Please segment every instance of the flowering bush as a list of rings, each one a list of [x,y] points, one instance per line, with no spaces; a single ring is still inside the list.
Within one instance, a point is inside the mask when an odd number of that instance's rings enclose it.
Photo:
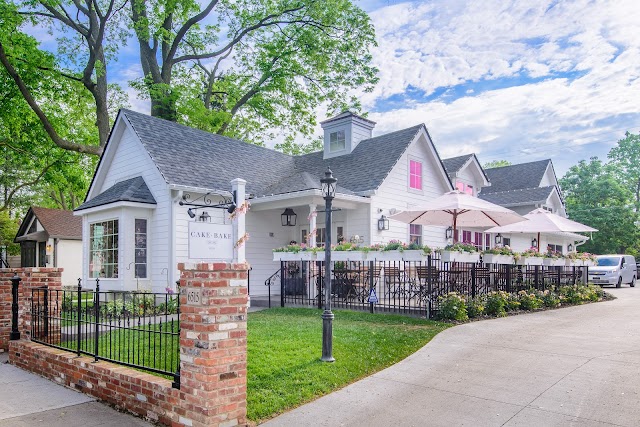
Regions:
[[[586,252],[570,252],[564,257],[568,259],[575,260],[588,261],[597,262],[597,255]]]
[[[464,297],[455,292],[451,292],[444,296],[440,296],[438,299],[440,304],[440,308],[438,312],[439,318],[445,320],[465,321],[469,319],[467,312],[467,309]]]
[[[520,304],[520,308],[524,310],[535,310],[541,307],[543,302],[534,291],[530,290],[530,291],[522,290],[517,293]]]
[[[561,252],[555,251],[548,251],[542,255],[546,258],[555,259],[563,259],[564,257],[564,256]]]
[[[397,250],[402,251],[406,248],[406,244],[398,240],[390,240],[382,249],[382,251],[390,251]]]
[[[556,292],[549,290],[545,290],[538,293],[538,296],[542,302],[543,306],[549,308],[555,308],[560,306],[561,301],[559,296]]]
[[[532,247],[516,255],[517,258],[524,257],[544,257],[544,254],[540,253],[535,247]]]
[[[357,250],[357,245],[354,243],[347,242],[343,242],[330,248],[334,251],[353,251]]]
[[[485,250],[482,252],[483,254],[502,255],[512,256],[515,255],[515,254],[511,248],[507,245],[503,246],[497,246],[493,248]]]
[[[477,248],[474,245],[466,243],[457,243],[449,245],[447,245],[443,250],[439,250],[441,253],[442,251],[463,252],[473,253],[477,252]]]
[[[481,297],[476,297],[468,300],[466,305],[467,313],[469,318],[474,318],[482,316],[484,312],[485,308],[485,300]]]
[[[498,291],[494,292],[491,292],[486,295],[485,306],[485,313],[489,315],[493,315],[498,317],[502,317],[506,316],[506,309],[507,301],[509,294],[503,291]]]

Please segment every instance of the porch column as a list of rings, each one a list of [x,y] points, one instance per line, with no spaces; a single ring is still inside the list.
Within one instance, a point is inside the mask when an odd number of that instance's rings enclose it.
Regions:
[[[234,220],[233,235],[235,248],[234,249],[234,262],[239,263],[244,263],[246,260],[245,251],[246,245],[244,241],[240,243],[240,239],[244,238],[246,231],[245,227],[246,215],[247,210],[244,206],[245,200],[245,192],[246,180],[237,178],[231,181],[232,191],[236,191],[236,196],[237,212]]]
[[[316,219],[317,215],[316,210],[317,206],[314,204],[310,204],[309,207],[310,214],[309,215],[309,234],[307,240],[309,241],[307,242],[309,247],[316,247]]]

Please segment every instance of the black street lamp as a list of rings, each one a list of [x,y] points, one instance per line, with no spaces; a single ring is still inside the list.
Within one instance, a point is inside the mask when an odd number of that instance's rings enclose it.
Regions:
[[[322,190],[322,194],[325,201],[326,222],[325,227],[325,267],[324,284],[325,304],[324,311],[322,315],[323,323],[322,346],[322,355],[321,360],[327,362],[331,362],[335,361],[332,355],[332,322],[335,316],[331,311],[331,239],[332,217],[332,201],[335,196],[337,179],[333,177],[331,170],[328,168],[325,173],[325,177],[320,180]]]

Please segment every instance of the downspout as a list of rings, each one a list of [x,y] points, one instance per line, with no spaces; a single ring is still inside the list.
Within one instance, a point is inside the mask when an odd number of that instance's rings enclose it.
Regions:
[[[178,190],[176,196],[171,201],[169,220],[170,221],[169,228],[170,226],[169,239],[169,260],[168,273],[169,287],[174,288],[176,280],[176,274],[177,266],[175,245],[176,239],[176,222],[175,224],[176,216],[175,211],[177,202],[183,197],[183,190]]]
[[[57,264],[58,252],[58,243],[59,239],[58,238],[54,238],[53,255],[53,266],[54,268],[58,266]]]

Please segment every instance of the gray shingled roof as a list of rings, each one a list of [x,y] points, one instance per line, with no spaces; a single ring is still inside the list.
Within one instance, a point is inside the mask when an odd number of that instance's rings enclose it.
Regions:
[[[139,176],[134,178],[119,182],[92,199],[84,203],[74,210],[77,211],[121,201],[125,201],[152,204],[157,204],[154,198],[142,177]]]
[[[328,166],[332,169],[339,185],[338,192],[352,194],[377,189],[420,130],[424,124],[361,141],[352,153],[324,160],[322,151],[301,156],[290,156],[273,150],[188,127],[128,110],[121,110],[121,114],[131,125],[168,184],[205,188],[210,190],[229,191],[230,180],[240,177],[247,180],[247,192],[257,196],[283,193],[320,187],[320,179]]]
[[[538,161],[495,168],[486,169],[485,172],[491,183],[490,187],[483,188],[482,194],[501,192],[505,191],[539,187],[545,172],[551,160],[547,159]]]
[[[547,186],[543,187],[531,188],[504,191],[500,192],[492,192],[486,193],[484,191],[477,196],[486,201],[506,207],[511,206],[534,204],[545,202],[551,193],[557,187],[553,186]]]
[[[466,163],[473,154],[469,154],[467,155],[460,156],[452,158],[444,159],[443,158],[442,162],[449,177],[452,178]]]

